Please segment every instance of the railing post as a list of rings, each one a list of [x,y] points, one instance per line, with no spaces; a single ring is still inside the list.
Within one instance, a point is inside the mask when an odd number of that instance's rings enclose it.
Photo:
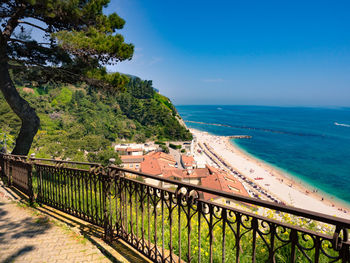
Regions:
[[[1,172],[0,176],[3,177],[5,176],[4,169],[4,157],[2,153],[0,153],[0,162]]]
[[[110,205],[111,199],[111,193],[110,191],[112,178],[111,177],[109,168],[107,168],[107,174],[104,169],[102,178],[103,178],[102,184],[103,190],[103,201],[104,221],[104,239],[108,242],[112,242],[113,234],[111,218],[111,212],[109,208],[108,210],[108,206],[107,201]]]
[[[28,172],[28,190],[29,202],[31,206],[34,202],[34,193],[33,189],[32,172],[32,164],[30,163],[26,163],[28,169],[27,173]]]
[[[7,160],[7,164],[8,176],[7,174],[8,178],[8,187],[11,187],[12,185],[12,168],[11,159],[9,159]]]

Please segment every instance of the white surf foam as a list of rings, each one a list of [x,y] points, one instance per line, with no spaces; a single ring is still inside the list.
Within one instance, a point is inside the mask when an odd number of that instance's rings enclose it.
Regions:
[[[344,124],[335,122],[333,123],[337,126],[350,127],[350,124]]]

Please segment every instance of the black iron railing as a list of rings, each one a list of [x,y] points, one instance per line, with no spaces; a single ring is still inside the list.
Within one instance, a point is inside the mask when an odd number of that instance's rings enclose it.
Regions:
[[[251,198],[218,191],[198,186],[115,167],[103,167],[97,164],[69,162],[1,155],[0,162],[3,173],[9,184],[15,181],[13,171],[17,169],[17,178],[30,178],[32,182],[27,185],[33,190],[27,192],[38,202],[51,206],[104,228],[106,239],[110,241],[121,239],[155,262],[350,262],[350,243],[348,237],[350,221],[322,214]],[[217,199],[207,201],[203,199],[203,192],[215,195]],[[32,170],[29,174],[22,168],[24,163]],[[230,205],[226,205],[226,201],[230,201]]]

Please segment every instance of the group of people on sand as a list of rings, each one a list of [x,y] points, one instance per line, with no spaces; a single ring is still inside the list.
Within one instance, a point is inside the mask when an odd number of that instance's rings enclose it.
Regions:
[[[275,202],[282,203],[276,199],[257,185],[247,177],[239,173],[219,155],[212,149],[211,145],[207,143],[203,143],[203,149],[205,153],[209,153],[211,154],[206,154],[211,160],[213,162],[220,168],[224,167],[239,177],[253,188],[254,188],[252,193],[254,197],[260,198],[259,193],[265,196]],[[279,176],[274,174],[272,170],[271,171],[265,170],[267,172],[272,176],[276,178],[281,184],[286,183],[290,187],[297,190],[306,195],[313,193],[318,193],[318,189],[307,190],[302,184],[299,189],[299,184],[294,181],[290,177],[285,180]],[[229,142],[223,142],[219,136],[216,136],[213,141],[218,144],[224,144],[224,149],[233,153],[236,152],[229,146]],[[346,213],[349,212],[345,209],[340,207],[336,210]],[[255,171],[253,169],[249,169],[250,174],[254,174]],[[326,201],[322,195],[318,200],[322,201]],[[330,204],[331,207],[337,207],[333,204]],[[247,160],[249,158],[243,157]],[[257,164],[261,167],[263,165]],[[254,192],[257,190],[258,194]]]
[[[263,195],[270,200],[276,203],[285,204],[272,196],[272,195],[265,191],[260,187],[250,180],[241,174],[236,171],[235,170],[232,166],[226,163],[225,160],[220,157],[208,144],[204,143],[203,144],[205,148],[206,149],[202,149],[212,162],[213,161],[220,168],[220,164],[209,155],[207,154],[206,150],[212,155],[228,170],[240,178],[247,183],[257,191],[258,193],[253,192],[253,196],[259,199],[260,199],[259,193]],[[251,169],[253,173],[255,171]]]

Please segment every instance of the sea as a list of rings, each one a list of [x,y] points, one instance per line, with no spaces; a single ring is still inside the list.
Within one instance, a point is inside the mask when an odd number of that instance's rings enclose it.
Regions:
[[[341,107],[337,108],[295,107],[249,106],[203,105],[176,106],[179,113],[189,128],[193,128],[216,135],[226,136],[233,135],[250,135],[252,139],[233,139],[232,142],[250,155],[287,173],[295,179],[323,192],[350,206],[350,108]]]

